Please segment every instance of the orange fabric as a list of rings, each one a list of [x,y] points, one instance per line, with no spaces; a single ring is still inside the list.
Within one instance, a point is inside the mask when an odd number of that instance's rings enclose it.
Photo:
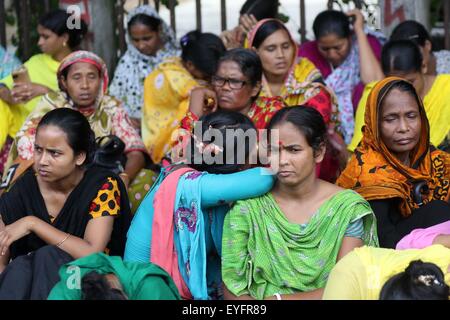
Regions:
[[[394,77],[389,77],[376,84],[370,93],[366,107],[365,118],[365,124],[363,128],[363,137],[360,145],[355,151],[346,168],[342,173],[337,182],[339,186],[353,189],[362,195],[367,200],[397,198],[401,200],[399,209],[403,216],[409,216],[412,210],[418,207],[413,198],[414,184],[423,180],[430,190],[422,195],[424,205],[433,200],[440,200],[449,201],[450,169],[450,154],[430,147],[429,126],[422,100],[417,95],[422,126],[419,142],[410,155],[410,167],[403,164],[392,154],[381,139],[381,134],[379,128],[378,119],[382,100],[390,90],[393,84],[405,80]]]
[[[175,248],[174,237],[174,222],[173,215],[175,203],[176,189],[180,177],[187,172],[194,170],[190,168],[181,168],[169,174],[161,184],[154,198],[154,212],[151,249],[151,262],[157,265],[166,271],[170,275],[177,287],[182,298],[185,299],[192,299],[192,296],[179,270],[178,261],[178,256]]]

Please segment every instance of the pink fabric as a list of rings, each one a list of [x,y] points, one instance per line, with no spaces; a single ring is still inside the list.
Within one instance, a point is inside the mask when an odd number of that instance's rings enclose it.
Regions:
[[[178,258],[174,242],[174,222],[173,215],[175,208],[175,199],[178,182],[181,176],[187,172],[194,170],[190,168],[181,168],[168,175],[160,185],[158,190],[155,195],[154,202],[154,214],[152,230],[151,257],[151,262],[159,266],[167,272],[172,278],[178,289],[180,294],[183,299],[192,299],[192,296],[180,273],[178,265]]]
[[[439,235],[450,235],[450,221],[448,221],[428,228],[422,229],[416,229],[400,240],[397,244],[396,248],[397,250],[414,249],[421,249],[429,246],[433,244],[434,239]]]

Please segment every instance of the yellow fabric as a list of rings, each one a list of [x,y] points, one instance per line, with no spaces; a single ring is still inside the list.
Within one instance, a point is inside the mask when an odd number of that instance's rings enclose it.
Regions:
[[[368,97],[371,91],[377,82],[375,80],[374,82],[368,83],[365,87],[362,95],[358,105],[355,117],[355,121],[354,134],[351,143],[347,147],[349,151],[354,152],[354,151],[363,137],[362,130],[364,123],[366,103],[367,103]]]
[[[44,54],[37,54],[32,57],[26,62],[23,64],[28,68],[28,72],[31,82],[42,85],[48,87],[54,91],[58,91],[58,83],[56,75],[60,62],[53,59],[50,55]],[[36,97],[30,101],[23,105],[29,114],[34,108],[41,97]],[[12,75],[10,75],[5,78],[0,81],[0,82],[5,84],[9,89],[12,89],[13,83]]]
[[[430,139],[432,144],[437,147],[442,143],[450,131],[450,74],[442,74],[437,76],[430,90],[426,95],[423,100],[426,112],[430,125]]]
[[[426,95],[423,100],[426,112],[430,125],[430,141],[436,148],[442,143],[450,132],[450,74],[442,74],[437,76],[430,90]],[[352,141],[347,148],[353,152],[356,148],[362,138],[362,128],[364,124],[364,117],[367,100],[370,92],[377,82],[370,82],[365,88],[357,109],[355,120],[355,129]]]
[[[2,149],[4,144],[6,141],[7,137],[11,135],[13,120],[13,115],[9,107],[4,101],[0,99],[0,150]]]
[[[180,122],[186,114],[188,109],[190,92],[193,88],[199,85],[198,81],[183,67],[181,59],[177,57],[167,59],[163,62],[145,79],[144,86],[144,102],[142,122],[142,135],[144,143],[151,156],[153,162],[159,163],[164,155],[170,150],[172,133],[178,128]]]
[[[285,82],[280,91],[280,95],[287,106],[301,105],[311,96],[319,90],[318,86],[311,82],[321,78],[321,74],[311,61],[302,57],[295,61],[292,69],[288,74]],[[259,96],[262,97],[275,97],[274,96],[264,76],[263,75],[262,88]]]
[[[13,139],[30,112],[34,109],[42,97],[41,95],[31,100],[25,104],[9,105],[0,100],[0,110],[2,117],[0,120],[0,145],[3,145],[3,135],[7,132]],[[27,68],[31,82],[45,86],[55,91],[58,91],[58,84],[56,74],[60,63],[47,54],[37,54],[32,57],[26,62],[24,64]],[[12,89],[14,83],[11,75],[9,75],[0,81],[10,89]],[[5,111],[7,107],[10,111]],[[7,118],[2,115],[7,115]]]
[[[450,249],[440,245],[434,245],[423,249],[398,250],[369,247],[356,248],[337,263],[330,274],[323,296],[323,300],[377,300],[384,284],[388,280],[393,276],[404,271],[411,261],[418,260],[434,263],[439,266],[445,275],[445,282],[450,285],[450,274],[447,270],[450,264]]]

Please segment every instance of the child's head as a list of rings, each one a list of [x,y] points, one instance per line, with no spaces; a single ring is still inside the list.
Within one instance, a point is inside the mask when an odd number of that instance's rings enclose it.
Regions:
[[[128,299],[124,292],[123,292],[122,288],[118,288],[118,286],[121,287],[120,282],[117,286],[118,279],[114,276],[109,278],[114,278],[113,281],[109,279],[107,275],[93,271],[86,274],[82,279],[81,288],[82,296],[82,300],[126,300]]]
[[[444,274],[438,266],[432,263],[426,263],[419,260],[411,262],[404,272],[395,275],[386,282],[383,287],[380,294],[380,300],[449,300],[450,291],[449,287],[445,282]]]
[[[224,110],[220,110],[201,117],[194,130],[189,148],[190,154],[188,158],[190,161],[189,165],[193,168],[199,171],[206,171],[210,173],[233,173],[244,169],[248,166],[248,162],[251,151],[256,147],[257,139],[257,131],[252,121],[246,116],[237,112]]]

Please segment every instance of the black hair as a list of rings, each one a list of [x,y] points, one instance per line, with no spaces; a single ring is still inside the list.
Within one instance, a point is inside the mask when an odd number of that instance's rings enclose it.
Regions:
[[[65,11],[61,9],[57,9],[48,13],[41,17],[38,24],[45,28],[50,30],[59,36],[67,33],[69,37],[67,44],[70,49],[74,50],[78,48],[87,32],[88,28],[86,23],[81,19],[80,24],[80,28],[68,29],[68,21],[72,16]]]
[[[69,146],[71,147],[75,155],[77,155],[83,152],[86,154],[86,159],[83,165],[86,165],[92,162],[95,150],[95,135],[91,128],[89,123],[85,116],[78,111],[68,108],[57,108],[46,113],[40,121],[37,127],[37,132],[42,127],[51,125],[59,128],[66,133]]]
[[[380,300],[448,300],[450,293],[449,287],[445,282],[445,278],[441,269],[433,263],[426,263],[419,260],[411,262],[405,271],[391,277],[384,285],[380,294]]]
[[[217,63],[219,59],[226,51],[226,49],[221,39],[217,36],[211,33],[202,33],[197,30],[188,33],[180,39],[180,43],[182,50],[181,58],[184,62],[191,61],[196,68],[209,77],[211,77],[215,72],[217,68]]]
[[[253,47],[257,48],[261,47],[260,46],[264,41],[264,40],[274,33],[279,30],[285,30],[288,34],[289,36],[289,32],[285,25],[281,21],[277,20],[271,20],[262,24],[259,28],[254,37],[252,44]]]
[[[409,40],[399,40],[393,41],[391,40],[384,45],[382,49],[381,59],[382,69],[385,74],[389,74],[394,71],[407,72],[421,72],[423,58],[419,48],[416,44]]]
[[[326,142],[326,137],[327,131],[325,122],[321,114],[314,108],[307,105],[303,105],[301,106],[285,107],[276,112],[268,124],[267,129],[271,130],[276,126],[288,122],[292,124],[304,135],[309,146],[311,146],[316,153]]]
[[[218,65],[223,62],[228,61],[232,61],[238,64],[241,70],[241,71],[250,82],[252,86],[254,86],[261,81],[262,77],[263,67],[260,58],[257,53],[249,49],[238,48],[227,51],[219,60]]]
[[[197,137],[205,146],[211,143],[213,143],[222,149],[222,155],[213,154],[220,163],[209,163],[199,151],[194,138],[192,136],[188,149],[190,152],[189,159],[191,159],[189,166],[199,171],[206,171],[210,173],[224,174],[233,173],[241,170],[245,167],[251,151],[256,147],[257,131],[252,121],[246,116],[238,112],[225,110],[219,110],[204,116],[202,116],[197,124],[201,126],[201,133],[205,138]],[[220,136],[217,142],[214,133],[218,133]],[[246,135],[254,136],[254,141],[250,138],[246,138]],[[208,131],[215,128],[215,132]],[[194,129],[194,134],[196,133],[196,129]],[[206,138],[210,134],[210,137]]]
[[[162,22],[161,19],[147,15],[148,14],[138,14],[131,18],[127,26],[129,31],[132,26],[136,25],[141,24],[147,27],[152,31],[158,31],[160,26]]]
[[[278,14],[278,10],[279,2],[278,0],[247,0],[242,6],[239,14],[241,15],[246,14],[250,15],[254,15],[258,21],[263,19],[270,18],[276,18]]]
[[[391,33],[390,40],[409,40],[413,41],[416,45],[423,46],[425,45],[426,40],[432,42],[429,34],[423,25],[416,21],[412,20],[406,20],[397,25]]]
[[[314,20],[313,25],[313,30],[316,41],[322,37],[331,34],[336,34],[340,38],[347,38],[351,35],[350,22],[349,17],[344,13],[340,11],[332,10],[326,10],[318,14]]]
[[[95,271],[91,271],[82,278],[81,287],[82,300],[127,300],[127,298],[122,291],[111,287],[106,278],[104,274],[100,274]]]

